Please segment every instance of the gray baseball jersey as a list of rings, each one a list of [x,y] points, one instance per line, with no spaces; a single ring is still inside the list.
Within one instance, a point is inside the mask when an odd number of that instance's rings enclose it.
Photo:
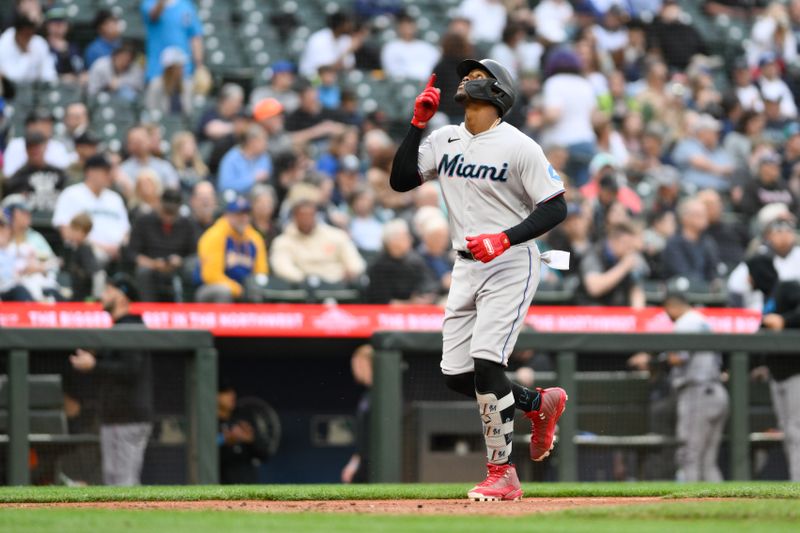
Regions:
[[[720,353],[709,351],[680,352],[684,364],[672,368],[670,377],[673,385],[678,391],[677,404],[677,421],[676,434],[681,443],[676,452],[676,462],[678,466],[677,479],[681,481],[722,481],[722,475],[717,464],[719,448],[729,409],[729,398],[726,390],[720,381],[722,360]],[[687,333],[710,332],[711,328],[706,319],[698,311],[690,310],[676,320],[674,326],[674,332]]]
[[[431,133],[419,147],[418,170],[424,180],[438,178],[448,213],[453,248],[466,251],[466,237],[487,233],[498,233],[516,225],[529,216],[537,205],[564,192],[563,182],[548,161],[539,145],[514,127],[503,123],[477,135],[471,134],[463,124],[456,126],[446,126]],[[487,264],[459,257],[454,267],[443,327],[443,356],[441,366],[444,374],[459,374],[474,370],[473,358],[480,358],[506,364],[515,343],[539,281],[541,255],[533,241],[514,246]]]
[[[420,146],[418,162],[419,175],[426,180],[439,178],[442,192],[448,211],[453,247],[457,250],[466,250],[466,237],[486,233],[498,233],[516,225],[529,216],[535,206],[564,192],[563,182],[547,160],[540,146],[533,140],[512,126],[503,122],[495,127],[477,135],[472,135],[463,124],[443,127],[431,133]]]
[[[706,384],[720,381],[722,359],[720,353],[708,351],[685,352],[679,352],[684,361],[683,365],[672,368],[670,376],[673,387],[678,389],[689,384]],[[677,319],[674,324],[674,333],[693,333],[710,332],[711,328],[704,316],[695,310],[690,310]]]

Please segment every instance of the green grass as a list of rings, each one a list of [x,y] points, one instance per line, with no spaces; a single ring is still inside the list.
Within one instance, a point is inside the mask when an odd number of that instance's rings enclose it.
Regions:
[[[230,500],[252,499],[261,500],[288,500],[387,499],[428,499],[433,498],[452,499],[463,498],[470,484],[387,484],[365,485],[270,485],[248,486],[156,486],[134,487],[0,487],[0,503],[33,502],[153,501]],[[525,495],[529,497],[574,497],[603,496],[614,497],[653,496],[669,498],[690,498],[705,497],[728,498],[767,498],[800,499],[800,485],[784,482],[734,482],[719,484],[641,483],[569,483],[523,484]]]
[[[527,497],[654,496],[664,499],[654,504],[623,505],[616,507],[593,507],[536,515],[508,517],[476,516],[397,516],[313,513],[283,514],[236,510],[192,511],[62,508],[29,509],[0,508],[0,532],[50,533],[119,532],[222,533],[284,532],[299,533],[378,532],[483,533],[496,530],[522,532],[649,533],[739,532],[744,531],[777,533],[800,530],[800,484],[782,483],[732,483],[723,484],[625,483],[524,484]],[[259,499],[267,500],[447,498],[463,498],[468,484],[349,485],[321,485],[136,487],[128,488],[102,487],[73,488],[55,487],[0,487],[0,502],[11,503],[34,502],[44,503],[57,502],[203,500],[213,499],[226,500]],[[684,501],[680,498],[733,498],[737,500]]]
[[[220,533],[249,533],[260,531],[332,533],[371,532],[400,533],[414,532],[431,533],[484,533],[488,531],[516,531],[596,533],[705,532],[732,532],[745,531],[774,533],[796,531],[800,513],[797,502],[789,500],[764,500],[738,501],[674,502],[649,505],[597,508],[519,517],[459,516],[391,516],[334,514],[274,514],[222,511],[154,511],[71,509],[45,509],[36,511],[21,509],[0,510],[0,531],[34,533],[83,533],[88,531],[121,532]]]

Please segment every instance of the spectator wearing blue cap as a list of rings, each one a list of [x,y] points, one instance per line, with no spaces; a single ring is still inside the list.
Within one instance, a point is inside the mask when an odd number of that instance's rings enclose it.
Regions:
[[[218,189],[223,190],[229,189],[241,194],[249,192],[256,183],[262,183],[268,180],[272,171],[272,161],[267,151],[268,144],[267,135],[264,129],[258,125],[251,125],[246,129],[241,144],[230,149],[222,159],[219,170],[218,179]]]
[[[262,237],[251,225],[251,204],[245,196],[235,195],[227,202],[225,214],[201,236],[198,245],[199,271],[201,285],[196,294],[196,301],[201,302],[225,303],[243,299],[257,299],[256,294],[245,289],[253,285],[252,280],[258,285],[266,284],[266,277],[268,272],[266,248]]]
[[[294,63],[284,60],[276,62],[264,72],[264,78],[268,80],[268,85],[255,88],[250,95],[249,104],[251,108],[255,108],[258,103],[269,98],[273,98],[280,102],[285,113],[292,113],[300,106],[300,100],[298,95],[293,89],[296,78]]]

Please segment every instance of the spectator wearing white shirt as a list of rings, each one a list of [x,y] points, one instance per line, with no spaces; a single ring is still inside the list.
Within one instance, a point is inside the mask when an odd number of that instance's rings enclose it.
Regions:
[[[360,48],[366,36],[364,31],[354,32],[354,21],[346,14],[342,12],[335,12],[328,17],[328,26],[313,33],[309,38],[299,63],[299,73],[311,80],[317,75],[320,66],[331,66],[338,70],[354,68],[355,62],[354,52]]]
[[[536,23],[537,29],[545,27],[550,28],[557,28],[566,34],[570,28],[573,22],[574,12],[572,6],[568,0],[542,0],[536,7],[533,12]]]
[[[36,34],[38,24],[25,15],[18,13],[13,27],[9,28],[0,35],[0,76],[4,77],[17,84],[22,84],[38,82],[54,82],[58,79],[54,61],[47,42],[44,38]]]
[[[602,52],[607,52],[613,54],[622,53],[628,44],[628,33],[625,27],[625,13],[623,9],[615,5],[609,8],[603,16],[602,25],[595,25],[592,30],[596,40],[598,49]]]
[[[417,28],[415,19],[406,13],[400,13],[396,19],[396,28],[397,38],[386,43],[381,52],[381,62],[383,71],[391,78],[405,78],[423,81],[428,79],[440,56],[440,52],[436,47],[425,41],[416,38]]]
[[[746,41],[746,48],[751,65],[756,65],[764,53],[773,53],[782,58],[784,63],[788,65],[796,62],[798,57],[797,42],[795,35],[791,30],[791,22],[785,6],[779,2],[772,2],[758,18],[752,27],[749,40]]]
[[[500,0],[464,0],[458,9],[458,13],[471,22],[471,27],[470,38],[472,42],[497,42],[501,40],[502,32],[505,27],[507,18],[507,11],[504,3]]]
[[[800,281],[800,248],[796,242],[796,225],[794,219],[783,204],[771,204],[764,207],[759,214],[759,220],[762,213],[770,210],[781,213],[776,216],[766,224],[763,235],[766,246],[765,252],[773,257],[772,261],[779,281]],[[763,311],[765,295],[754,282],[754,277],[751,273],[747,261],[743,261],[732,271],[727,283],[728,290],[734,305],[758,311]]]
[[[624,13],[631,14],[631,9],[633,7],[631,0],[589,0],[585,3],[590,5],[591,9],[593,9],[596,14],[600,16],[604,15],[613,8],[618,8]]]
[[[791,119],[797,117],[797,109],[792,92],[780,76],[780,68],[777,57],[774,53],[770,52],[765,54],[760,58],[759,63],[761,74],[758,81],[763,100],[780,100],[780,107],[781,115],[785,118]]]
[[[734,89],[739,102],[744,110],[751,110],[761,113],[764,108],[763,101],[758,87],[752,81],[752,74],[745,58],[740,58],[735,61],[733,72],[733,79]]]
[[[66,169],[77,159],[77,155],[69,150],[63,143],[53,138],[54,119],[50,111],[44,108],[34,108],[26,118],[25,123],[25,136],[33,132],[37,132],[44,136],[47,140],[44,157],[45,163],[60,169]],[[27,163],[27,155],[25,137],[21,136],[13,139],[9,142],[3,155],[3,175],[7,178],[13,175]]]
[[[87,160],[85,167],[85,178],[83,182],[66,188],[59,197],[53,215],[52,223],[66,240],[65,232],[74,216],[85,212],[92,218],[92,229],[87,239],[93,247],[100,263],[104,264],[119,257],[121,247],[127,240],[130,229],[128,214],[121,196],[110,188],[112,184],[112,165],[104,155],[96,155]]]
[[[502,41],[493,46],[489,52],[488,57],[497,61],[506,67],[514,79],[518,80],[523,72],[539,72],[541,59],[545,49],[539,42],[527,42],[526,37],[526,28],[520,23],[510,22],[503,31]]]
[[[598,103],[591,84],[581,73],[582,65],[576,54],[570,50],[561,49],[552,52],[548,58],[545,73],[547,78],[543,86],[543,116],[545,124],[542,134],[542,144],[550,146],[565,146],[569,153],[569,160],[565,169],[566,173],[576,186],[582,186],[588,179],[587,167],[596,150],[596,137],[592,127],[591,117]]]

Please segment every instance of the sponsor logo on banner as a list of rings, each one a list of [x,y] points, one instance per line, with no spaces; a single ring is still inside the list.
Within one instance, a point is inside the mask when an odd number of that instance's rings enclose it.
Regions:
[[[361,328],[369,328],[371,321],[369,317],[363,316],[356,316],[336,306],[332,306],[326,311],[314,318],[312,322],[314,328],[329,332],[335,332],[346,333]]]
[[[341,305],[287,304],[186,304],[137,303],[132,306],[133,314],[141,314],[147,327],[154,329],[198,329],[210,331],[216,336],[245,337],[340,337],[367,338],[377,331],[412,331],[441,332],[444,310],[435,306]],[[643,332],[669,332],[673,325],[661,308],[635,309],[612,307],[564,307],[534,306],[529,310],[525,323],[534,330],[544,332],[628,333]],[[0,327],[55,328],[106,328],[112,325],[111,317],[97,304],[71,303],[49,304],[33,304],[2,302],[0,306]],[[752,333],[759,329],[761,318],[759,313],[742,309],[708,308],[702,310],[713,330],[719,333]]]

